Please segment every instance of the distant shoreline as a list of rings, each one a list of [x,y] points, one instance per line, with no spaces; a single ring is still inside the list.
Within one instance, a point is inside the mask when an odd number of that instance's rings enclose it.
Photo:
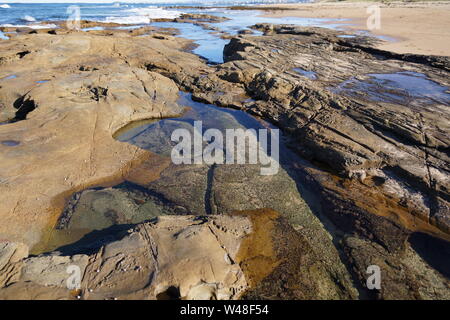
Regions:
[[[376,4],[380,6],[381,20],[381,28],[370,32],[375,35],[395,39],[395,41],[384,42],[377,47],[381,49],[393,51],[399,53],[407,53],[450,56],[450,1],[402,2],[394,2],[384,3],[371,1],[361,2],[356,2],[351,1],[305,3],[278,5],[273,6],[278,12],[265,12],[263,16],[272,17],[286,17],[290,16],[312,18],[349,19],[349,21],[344,22],[342,28],[349,31],[368,31],[366,22],[369,15],[366,10],[368,6]],[[283,7],[283,11],[278,9]]]
[[[264,11],[263,16],[280,18],[287,17],[321,18],[326,19],[347,19],[342,24],[342,29],[349,31],[357,31],[368,32],[366,22],[369,15],[366,11],[368,6],[379,5],[381,10],[381,29],[369,31],[376,36],[381,36],[393,41],[387,41],[377,46],[381,49],[393,51],[399,53],[407,53],[450,56],[450,1],[416,1],[406,2],[390,1],[386,2],[345,0],[343,1],[319,1],[311,3],[270,4],[257,6],[218,6],[214,8],[226,8],[230,10],[259,10]],[[200,8],[212,8],[204,6],[173,6],[179,9]],[[329,23],[337,24],[335,20]]]

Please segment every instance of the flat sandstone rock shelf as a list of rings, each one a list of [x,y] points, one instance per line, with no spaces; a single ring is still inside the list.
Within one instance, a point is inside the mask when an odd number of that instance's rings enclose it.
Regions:
[[[375,49],[372,37],[342,37],[342,32],[323,29],[263,24],[252,27],[265,35],[242,35],[232,38],[224,51],[225,64],[211,65],[192,53],[192,41],[146,29],[73,32],[62,29],[19,34],[0,44],[0,298],[45,299],[244,299],[449,299],[450,224],[449,135],[449,57],[402,55]],[[173,165],[167,155],[142,147],[149,144],[165,150],[168,137],[161,134],[168,128],[190,125],[173,119],[163,122],[158,120],[183,116],[187,105],[201,115],[202,108],[233,108],[278,126],[283,132],[279,174],[269,177],[259,176],[257,166]],[[383,271],[383,289],[367,290],[365,282],[367,265],[378,264]],[[67,266],[76,265],[82,269],[81,287],[74,291],[67,290]],[[157,124],[131,140],[118,138],[149,118]],[[243,123],[227,114],[214,110],[219,125],[241,127]],[[190,92],[193,101],[180,100],[180,90]],[[203,102],[205,106],[189,106],[192,101]]]

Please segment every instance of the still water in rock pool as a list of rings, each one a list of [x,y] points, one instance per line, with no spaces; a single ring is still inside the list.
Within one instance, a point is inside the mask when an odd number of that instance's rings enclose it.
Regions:
[[[171,135],[174,130],[178,128],[184,128],[193,134],[194,126],[194,121],[201,121],[203,132],[199,133],[203,135],[205,131],[212,128],[220,130],[225,137],[225,129],[256,129],[276,128],[264,121],[251,116],[243,111],[221,108],[214,106],[193,101],[190,94],[180,92],[179,104],[187,107],[187,111],[180,118],[172,118],[160,120],[152,120],[133,123],[117,132],[115,136],[119,141],[131,143],[139,147],[160,155],[170,157],[172,148],[178,143],[171,141]],[[243,101],[248,100],[245,97]]]
[[[315,80],[317,79],[317,75],[314,71],[310,71],[302,69],[303,68],[294,68],[293,70],[303,76],[309,78],[307,79]]]
[[[362,80],[353,78],[343,82],[338,87],[331,90],[337,93],[343,93],[350,96],[360,96],[374,101],[387,102],[402,104],[433,104],[437,103],[446,105],[450,105],[450,94],[449,88],[428,79],[426,75],[418,72],[403,71],[403,72],[381,74],[375,73],[366,75],[366,79]]]
[[[17,146],[21,143],[19,141],[11,140],[4,140],[6,141],[1,141],[1,143],[2,145],[12,147]],[[1,126],[1,122],[0,124]]]
[[[1,78],[0,79],[1,80],[9,80],[17,78],[17,76],[15,75],[11,75]]]
[[[179,104],[187,107],[188,111],[178,118],[143,121],[132,123],[116,133],[115,138],[125,143],[129,143],[150,151],[157,155],[148,166],[144,163],[140,171],[144,176],[149,172],[157,171],[157,166],[162,167],[160,176],[144,182],[142,177],[127,177],[125,182],[110,188],[91,188],[74,194],[67,203],[55,230],[51,232],[49,241],[33,251],[37,253],[58,249],[63,252],[75,247],[79,250],[87,249],[107,241],[118,228],[128,229],[131,225],[163,215],[180,214],[206,215],[270,207],[284,213],[293,225],[300,225],[304,219],[311,219],[311,211],[299,191],[299,187],[286,168],[291,156],[282,141],[280,153],[283,163],[277,174],[268,176],[260,174],[261,164],[190,164],[174,165],[169,156],[175,143],[170,140],[173,130],[183,128],[192,132],[194,121],[202,121],[203,132],[213,127],[223,133],[227,129],[277,129],[272,125],[241,111],[222,108],[193,101],[190,94],[180,93]]]

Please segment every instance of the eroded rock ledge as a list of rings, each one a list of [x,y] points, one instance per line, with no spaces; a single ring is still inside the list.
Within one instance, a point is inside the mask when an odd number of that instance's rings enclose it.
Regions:
[[[262,25],[255,27],[265,31],[267,35],[259,38],[245,37],[233,40],[225,49],[226,64],[222,65],[222,78],[243,83],[247,91],[256,99],[268,102],[256,104],[248,109],[274,121],[290,133],[294,147],[306,158],[322,162],[336,171],[351,178],[357,176],[362,183],[368,179],[378,179],[381,183],[380,193],[392,197],[396,192],[401,206],[408,208],[411,214],[417,216],[448,234],[450,230],[449,200],[450,188],[448,148],[449,144],[450,98],[448,91],[448,73],[450,62],[449,57],[431,57],[393,54],[374,49],[355,40],[341,39],[331,32],[282,26],[274,27]],[[401,87],[415,84],[418,78],[423,80],[414,90],[420,90],[419,86],[429,85],[426,90],[442,90],[441,99],[432,99]],[[398,84],[399,88],[393,88],[385,81],[377,81],[377,75],[383,79],[402,78]],[[313,72],[314,78],[308,77]]]
[[[232,215],[198,216],[161,216],[153,221],[140,224],[125,232],[116,234],[114,238],[98,247],[98,243],[92,243],[91,247],[72,245],[60,252],[28,257],[27,247],[19,243],[0,243],[0,299],[236,299],[244,294],[250,296],[255,294],[269,298],[314,299],[339,299],[350,298],[349,293],[337,284],[305,240],[295,232],[277,212],[270,210],[236,212]],[[81,270],[81,286],[72,290],[66,286],[75,266]],[[275,269],[277,274],[276,282],[267,287],[258,287]]]
[[[240,109],[269,120],[284,130],[292,148],[311,162],[293,165],[299,184],[308,185],[317,195],[321,206],[316,213],[331,234],[343,260],[356,278],[363,281],[367,264],[375,256],[363,254],[367,251],[384,255],[403,273],[409,273],[411,277],[395,277],[390,279],[392,286],[375,294],[360,287],[360,297],[392,298],[396,296],[408,297],[412,299],[430,297],[422,282],[432,268],[447,269],[450,212],[449,197],[449,166],[448,151],[450,114],[449,109],[448,80],[449,58],[395,54],[375,49],[370,44],[377,40],[367,37],[342,38],[342,33],[323,29],[286,26],[259,25],[254,27],[266,33],[263,37],[240,36],[231,40],[224,53],[226,62],[201,75],[193,74],[190,66],[178,66],[172,63],[154,63],[146,66],[149,70],[156,71],[170,77],[182,87],[192,92],[195,99],[225,107]],[[417,246],[416,237],[436,246],[448,248],[430,258]],[[418,92],[403,90],[402,77],[409,81],[419,80]],[[425,85],[431,85],[428,90],[439,90],[438,99],[428,98],[419,88]],[[383,79],[394,79],[398,74],[401,79],[396,88],[383,88]],[[448,280],[444,280],[435,297],[448,295]],[[419,256],[426,260],[423,265],[415,264],[413,268],[407,266]],[[358,243],[350,239],[354,235],[362,241]],[[244,95],[252,99],[239,100]],[[416,258],[409,260],[411,251]],[[365,261],[361,265],[354,261]]]
[[[178,55],[179,51],[164,45],[163,39],[138,43],[130,37],[125,38],[103,37],[80,34],[72,34],[62,37],[44,34],[36,34],[1,43],[1,78],[14,76],[11,80],[1,82],[0,95],[0,121],[13,121],[0,127],[1,141],[18,141],[16,146],[1,145],[1,209],[3,221],[0,230],[3,238],[22,241],[32,246],[40,240],[43,231],[54,226],[64,204],[65,197],[78,189],[100,184],[105,181],[121,180],[131,166],[151,157],[150,153],[136,147],[116,141],[113,136],[116,131],[133,120],[174,116],[182,113],[184,107],[177,105],[178,89],[173,81],[159,74],[130,66],[126,60],[121,58],[121,48],[128,48],[133,56],[140,56],[139,51],[148,46],[147,56],[160,56],[170,60],[171,53],[160,53],[166,49]],[[189,54],[185,54],[185,59],[196,58]],[[180,39],[181,46],[188,43]],[[16,54],[25,51],[27,55]]]
[[[45,268],[82,260],[93,269],[85,273],[82,292],[73,293],[84,298],[155,298],[161,293],[169,297],[178,291],[170,289],[171,281],[157,290],[144,286],[151,283],[152,248],[166,248],[177,235],[167,231],[166,224],[176,226],[181,233],[194,227],[207,234],[207,227],[221,220],[229,231],[236,224],[259,232],[258,219],[271,226],[261,239],[243,232],[226,235],[246,253],[233,256],[234,268],[242,273],[240,289],[226,281],[221,273],[203,283],[197,273],[188,284],[177,283],[180,297],[187,297],[192,287],[199,294],[219,297],[218,288],[234,288],[221,298],[368,298],[449,299],[449,285],[447,269],[449,223],[448,174],[448,101],[416,97],[399,90],[380,91],[372,74],[398,74],[432,81],[448,87],[448,58],[396,55],[371,48],[371,38],[341,38],[342,33],[327,30],[261,25],[255,27],[267,33],[263,37],[241,36],[233,39],[225,51],[226,64],[211,66],[187,51],[191,42],[170,36],[145,35],[146,30],[54,34],[42,33],[22,35],[0,43],[0,121],[8,123],[0,126],[0,162],[1,238],[28,245],[6,244],[0,258],[1,296],[24,298],[68,298],[67,290],[61,287],[61,278],[47,289],[39,278]],[[69,197],[93,186],[112,186],[126,180],[164,194],[174,207],[181,204],[186,210],[177,213],[204,215],[205,199],[183,198],[183,186],[172,187],[182,173],[203,181],[208,168],[171,168],[148,152],[112,138],[116,131],[133,120],[174,116],[182,113],[183,107],[177,103],[179,89],[190,91],[195,99],[220,106],[240,109],[272,121],[283,129],[291,147],[304,158],[281,164],[287,173],[279,182],[287,200],[277,204],[279,212],[259,210],[245,217],[172,217],[135,226],[125,238],[121,235],[111,243],[98,246],[91,252],[78,251],[27,257],[27,246],[33,247],[53,230]],[[263,208],[270,196],[264,188],[249,188],[238,179],[245,168],[237,168],[236,179],[229,175],[234,169],[221,169],[214,173],[217,213],[229,213],[238,205],[240,210]],[[121,251],[132,238],[137,238],[140,249],[124,258],[130,266],[148,265],[147,273],[136,272],[127,286],[127,275],[117,263],[120,254],[108,256],[112,278],[108,280],[107,273],[96,279],[95,263],[101,262],[108,247]],[[370,293],[365,287],[366,266],[381,263],[389,284],[380,291]],[[159,230],[171,240],[156,244],[144,237],[148,230]],[[201,257],[230,269],[223,257],[208,251]],[[204,243],[201,237],[193,237],[194,245],[229,246],[220,240]],[[305,204],[298,194],[300,190],[317,200]],[[180,279],[178,271],[169,267],[168,279]],[[429,255],[423,246],[445,248]],[[230,204],[227,197],[240,200]],[[250,197],[260,202],[246,202]]]
[[[172,65],[148,65],[149,70],[156,70],[172,78],[179,84],[192,91],[195,98],[210,103],[241,109],[269,120],[281,127],[292,141],[291,145],[305,158],[321,163],[350,184],[344,189],[333,183],[344,199],[351,199],[366,210],[386,216],[393,215],[370,202],[375,192],[387,201],[396,203],[396,211],[407,211],[413,220],[417,217],[426,223],[436,227],[436,232],[448,234],[450,230],[448,134],[450,119],[449,110],[448,77],[449,57],[432,57],[394,54],[375,49],[370,46],[371,39],[366,37],[340,38],[340,33],[319,28],[304,28],[288,26],[256,25],[267,34],[263,37],[243,36],[235,38],[225,47],[224,56],[227,62],[216,67],[215,75],[193,76],[186,67],[176,73]],[[438,87],[428,90],[441,90],[442,98],[435,100],[404,89],[382,88],[382,82],[372,80],[378,75],[407,77],[404,81],[425,80],[421,85],[433,84]],[[241,90],[254,99],[238,103],[233,99]],[[360,190],[352,195],[351,185]],[[361,194],[371,195],[362,199]]]
[[[7,262],[2,264],[2,286],[8,286],[0,291],[2,299],[118,299],[166,299],[171,298],[204,299],[229,299],[239,297],[247,287],[247,281],[239,265],[235,263],[242,240],[252,231],[251,223],[245,218],[222,216],[211,218],[204,218],[188,216],[159,217],[155,223],[146,223],[129,230],[121,239],[111,242],[97,249],[91,254],[80,253],[68,255],[57,253],[35,257],[27,257],[27,252],[16,243],[6,243],[1,251],[0,257]],[[70,267],[77,266],[81,273],[82,281],[79,288],[68,288],[68,280],[73,271]]]

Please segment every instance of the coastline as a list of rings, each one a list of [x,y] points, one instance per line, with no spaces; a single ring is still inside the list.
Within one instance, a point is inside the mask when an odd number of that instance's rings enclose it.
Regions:
[[[238,13],[230,18],[196,13],[143,26],[120,27],[116,24],[82,20],[78,31],[59,21],[51,28],[0,27],[12,37],[0,43],[0,200],[0,299],[156,299],[206,300],[247,299],[336,300],[371,299],[450,299],[450,160],[447,153],[450,142],[450,57],[397,53],[379,50],[380,38],[338,30],[332,17],[321,19],[264,19],[264,15],[278,12],[262,6],[259,12]],[[255,130],[279,130],[283,138],[264,142],[278,164],[274,174],[261,174],[264,163],[207,162],[202,149],[191,154],[190,141],[185,153],[203,161],[180,163],[172,158],[175,142],[172,136],[178,130],[203,133],[213,128],[218,134],[202,140],[211,147],[232,129],[238,141]],[[383,288],[375,292],[365,287],[368,265],[377,265],[383,273]],[[67,281],[67,268],[76,265],[83,277],[72,292]],[[216,144],[214,153],[233,154],[234,146]],[[286,8],[280,13],[287,17],[300,10]],[[236,149],[247,152],[245,143]]]
[[[377,46],[379,49],[393,51],[399,53],[407,53],[433,55],[450,55],[450,2],[415,2],[411,3],[395,2],[386,3],[376,2],[358,2],[347,1],[343,2],[324,2],[288,4],[265,5],[264,17],[294,17],[336,19],[350,19],[342,23],[342,30],[352,31],[367,30],[366,19],[370,15],[366,13],[367,6],[379,5],[381,9],[381,29],[371,31],[372,35],[392,38],[396,41],[385,41]],[[275,11],[266,11],[272,7]]]

